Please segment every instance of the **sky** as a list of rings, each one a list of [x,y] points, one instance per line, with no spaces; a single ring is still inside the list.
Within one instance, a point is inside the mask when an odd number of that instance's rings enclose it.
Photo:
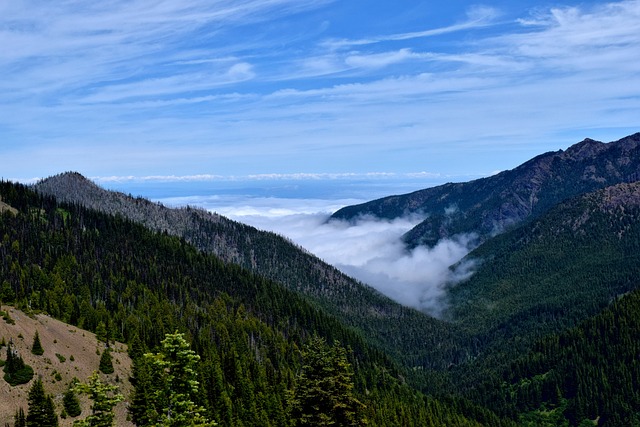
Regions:
[[[297,180],[342,179],[439,177],[443,181],[461,181],[513,167],[542,152],[564,148],[587,137],[609,142],[638,131],[640,98],[640,1],[459,1],[283,0],[81,1],[47,2],[23,0],[0,2],[0,154],[3,178],[24,181],[73,170],[102,182],[171,182],[189,180],[200,182],[277,179]]]
[[[456,236],[431,248],[405,249],[401,237],[422,218],[399,218],[389,221],[361,217],[354,225],[327,220],[331,213],[343,206],[450,182],[466,181],[508,170],[543,152],[564,149],[588,137],[609,143],[640,130],[640,1],[495,1],[249,0],[196,0],[0,1],[0,178],[29,183],[65,171],[78,171],[104,187],[142,196],[173,206],[197,205],[264,229],[280,232],[330,263],[404,304],[439,314],[446,305],[446,289],[473,273],[473,261],[464,260],[458,269],[449,269],[474,248],[474,235]]]

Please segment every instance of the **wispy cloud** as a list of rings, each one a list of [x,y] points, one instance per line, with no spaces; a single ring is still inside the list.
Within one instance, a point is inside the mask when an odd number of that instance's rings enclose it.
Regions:
[[[114,182],[119,183],[134,182],[138,183],[153,182],[197,182],[230,181],[242,182],[253,181],[316,181],[339,180],[369,180],[400,179],[439,178],[444,179],[446,177],[438,173],[423,172],[408,173],[378,172],[359,173],[355,172],[331,173],[293,173],[275,174],[277,173],[241,175],[242,176],[230,175],[198,174],[194,175],[160,175],[138,176],[134,175],[118,176],[95,176],[89,178],[92,180],[99,183],[109,183]]]
[[[360,46],[392,41],[404,41],[419,38],[431,37],[476,28],[480,28],[495,24],[495,19],[500,16],[499,10],[486,6],[473,6],[468,9],[467,14],[467,19],[463,22],[443,27],[411,32],[399,33],[376,36],[368,38],[351,40],[347,39],[335,40],[327,40],[322,43],[323,46],[330,49],[342,49],[355,46]]]
[[[320,171],[333,174],[344,170],[409,172],[424,169],[443,174],[481,174],[513,166],[540,152],[563,147],[585,137],[612,139],[637,130],[637,112],[640,107],[640,1],[590,2],[514,14],[486,7],[469,8],[464,16],[447,16],[412,32],[390,19],[385,27],[353,21],[351,26],[334,26],[335,8],[346,7],[340,2],[318,0],[218,1],[189,0],[179,3],[132,1],[37,3],[29,1],[0,4],[0,131],[3,135],[2,156],[17,159],[5,166],[10,176],[32,176],[77,169],[90,175],[188,175],[201,173],[239,175]]]

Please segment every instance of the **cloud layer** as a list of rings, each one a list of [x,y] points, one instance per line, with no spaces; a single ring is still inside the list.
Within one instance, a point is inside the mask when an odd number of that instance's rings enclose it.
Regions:
[[[356,200],[324,200],[316,199],[300,200],[269,198],[214,197],[163,199],[164,203],[172,205],[190,204],[202,206],[242,222],[286,236],[315,255],[349,275],[368,284],[401,304],[423,310],[437,316],[445,306],[446,287],[454,284],[473,273],[473,263],[464,263],[454,270],[449,267],[462,259],[474,245],[474,236],[461,236],[441,241],[433,248],[419,247],[409,251],[402,241],[402,235],[422,220],[419,216],[387,220],[364,217],[353,223],[335,220],[328,221],[329,213],[345,205],[360,202]]]
[[[441,241],[433,248],[419,247],[409,251],[402,241],[402,235],[418,223],[420,218],[402,218],[390,221],[371,218],[361,218],[355,223],[334,220],[327,222],[327,214],[303,214],[299,215],[261,217],[256,215],[235,216],[240,220],[248,222],[258,227],[275,231],[288,237],[317,256],[348,274],[368,284],[399,303],[438,315],[445,305],[446,288],[469,276],[473,270],[473,265],[467,263],[453,271],[449,267],[461,260],[474,245],[474,236],[459,236]]]

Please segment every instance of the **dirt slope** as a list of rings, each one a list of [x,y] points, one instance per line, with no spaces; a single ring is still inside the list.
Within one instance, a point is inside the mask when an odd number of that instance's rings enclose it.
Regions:
[[[0,343],[3,338],[7,343],[11,339],[25,362],[33,368],[36,376],[41,374],[46,392],[54,395],[57,413],[62,411],[62,398],[71,380],[75,377],[84,382],[99,367],[100,355],[96,353],[104,351],[104,344],[98,342],[94,334],[41,314],[30,317],[23,312],[8,306],[2,306],[0,310],[6,311],[15,322],[13,325],[0,318]],[[118,385],[125,398],[116,408],[116,426],[133,426],[126,419],[126,409],[131,390],[131,385],[128,380],[131,366],[131,361],[126,352],[126,346],[119,343],[113,347],[112,355],[115,372],[109,375],[102,375],[103,381]],[[12,387],[3,378],[4,373],[0,367],[0,425],[7,423],[12,426],[14,414],[19,407],[23,407],[26,413],[28,408],[27,401],[28,392],[34,380],[27,384]],[[36,330],[38,331],[44,351],[43,356],[36,356],[30,352]],[[76,419],[82,419],[90,413],[90,401],[81,400],[83,413]],[[74,419],[60,419],[60,426],[72,426]],[[6,361],[6,347],[1,347],[0,358]],[[60,374],[62,380],[55,380],[56,373]],[[60,358],[55,354],[61,355],[64,359]]]

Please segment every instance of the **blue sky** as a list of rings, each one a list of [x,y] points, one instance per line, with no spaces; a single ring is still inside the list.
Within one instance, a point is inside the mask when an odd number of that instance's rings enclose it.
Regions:
[[[278,0],[84,1],[45,2],[27,0],[0,2],[0,154],[3,178],[27,180],[73,169],[104,183],[259,180],[284,178],[288,180],[418,178],[461,181],[514,167],[540,152],[564,148],[586,137],[610,141],[640,130],[640,1],[603,2],[599,1],[487,1],[481,4],[465,1]]]

